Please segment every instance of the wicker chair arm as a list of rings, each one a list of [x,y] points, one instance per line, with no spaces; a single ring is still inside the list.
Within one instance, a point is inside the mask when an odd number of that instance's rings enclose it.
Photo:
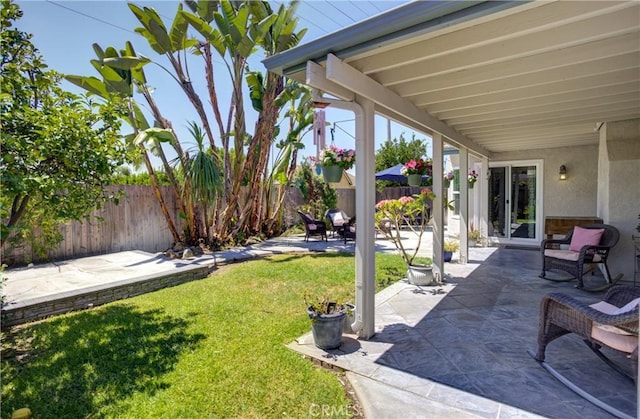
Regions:
[[[551,300],[563,306],[567,309],[567,314],[576,317],[582,317],[583,321],[591,323],[596,322],[600,324],[614,326],[638,336],[639,311],[638,307],[626,313],[614,315],[604,313],[591,307],[587,304],[572,297],[565,294],[557,293],[552,293],[543,298]]]
[[[597,253],[602,254],[610,250],[611,248],[610,246],[592,245],[585,245],[580,249],[580,253],[581,257],[585,255],[590,253],[593,254]]]
[[[604,301],[608,303],[612,304],[618,307],[622,307],[633,300],[640,297],[640,287],[633,286],[629,285],[619,285],[609,289],[604,297]]]
[[[566,238],[558,239],[544,239],[541,243],[541,249],[547,249],[552,248],[554,244],[558,245],[563,244],[570,244],[570,238],[564,237]]]

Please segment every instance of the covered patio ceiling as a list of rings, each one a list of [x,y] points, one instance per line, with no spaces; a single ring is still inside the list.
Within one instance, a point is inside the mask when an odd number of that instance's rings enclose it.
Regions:
[[[520,150],[597,144],[599,136],[597,129],[602,122],[640,118],[640,1],[468,2],[421,2],[412,2],[265,60],[266,67],[313,86],[306,67],[322,66],[335,89],[324,89],[328,94],[350,100],[348,92],[367,96],[375,102],[377,113],[424,132],[440,131],[453,144],[471,144],[470,152],[489,156],[493,153]],[[331,68],[331,59],[354,68],[369,84],[347,86]],[[415,118],[415,112],[420,112],[425,118]]]

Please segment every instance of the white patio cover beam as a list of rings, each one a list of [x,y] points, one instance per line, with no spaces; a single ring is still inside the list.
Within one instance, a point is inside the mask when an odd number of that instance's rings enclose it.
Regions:
[[[428,132],[434,131],[440,133],[449,139],[451,143],[457,146],[466,148],[475,155],[490,157],[490,152],[472,141],[435,117],[421,110],[411,102],[401,97],[395,93],[341,60],[331,53],[327,56],[326,79],[347,89],[372,101],[377,105],[376,110],[386,116],[385,108],[408,119],[419,126],[418,130]]]
[[[350,90],[330,81],[326,77],[326,71],[324,67],[312,61],[307,61],[306,70],[306,84],[331,95],[346,101],[353,101],[355,98],[355,94]]]

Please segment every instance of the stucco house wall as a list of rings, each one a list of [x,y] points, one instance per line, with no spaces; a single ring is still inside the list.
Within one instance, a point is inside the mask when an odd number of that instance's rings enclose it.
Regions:
[[[527,150],[499,153],[492,154],[491,161],[534,160],[539,159],[543,161],[543,216],[597,216],[598,178],[598,145],[591,146],[582,146],[578,148],[568,147],[553,148],[536,150]],[[564,164],[567,169],[567,180],[559,180],[559,167]]]
[[[633,280],[634,270],[634,244],[631,236],[639,234],[635,229],[639,222],[638,217],[640,213],[640,119],[633,120],[610,122],[603,124],[600,130],[598,196],[598,215],[607,223],[616,226],[621,234],[620,241],[613,251],[609,263],[612,276],[622,272],[629,282]]]

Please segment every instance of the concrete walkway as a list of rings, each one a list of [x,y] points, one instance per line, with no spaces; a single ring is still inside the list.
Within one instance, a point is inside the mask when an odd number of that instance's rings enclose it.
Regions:
[[[597,300],[599,296],[576,290],[571,283],[554,283],[538,279],[539,255],[536,251],[490,248],[473,248],[469,264],[446,263],[445,268],[446,285],[439,287],[417,287],[402,280],[376,295],[376,335],[369,341],[360,340],[354,335],[344,335],[342,347],[328,352],[316,348],[309,333],[288,345],[291,349],[323,363],[345,370],[362,405],[366,418],[509,418],[513,417],[606,418],[611,416],[573,393],[550,376],[526,353],[535,348],[539,300],[545,293],[553,291],[568,292],[586,300]],[[316,251],[354,251],[353,242],[311,240],[307,244],[298,236],[277,238],[251,247],[220,252],[186,261],[167,259],[160,255],[141,252],[125,252],[8,271],[3,291],[9,306],[40,299],[51,299],[81,289],[118,283],[179,270],[200,269],[271,254]],[[579,381],[595,386],[594,392],[632,417],[637,414],[638,401],[634,386],[611,371],[577,339],[568,336],[549,346],[548,360]],[[393,244],[385,240],[376,240],[376,250],[382,252],[394,251]],[[420,253],[431,254],[429,242]]]

